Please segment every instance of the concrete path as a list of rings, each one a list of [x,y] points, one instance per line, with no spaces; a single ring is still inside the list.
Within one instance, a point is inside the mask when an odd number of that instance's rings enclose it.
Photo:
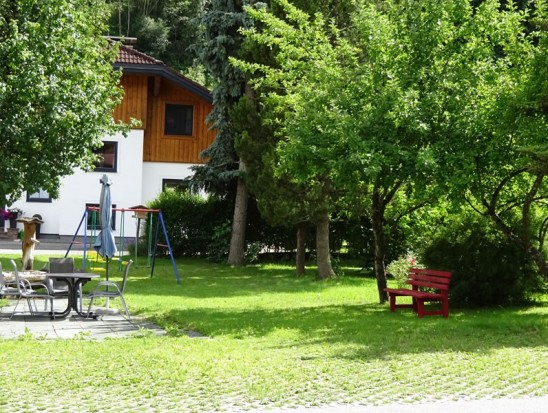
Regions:
[[[269,410],[251,410],[246,413],[548,413],[548,396],[542,397],[515,399],[491,399],[467,401],[443,402],[408,404],[394,404],[379,406],[364,406],[350,405],[330,406],[290,409],[292,408],[284,408]]]

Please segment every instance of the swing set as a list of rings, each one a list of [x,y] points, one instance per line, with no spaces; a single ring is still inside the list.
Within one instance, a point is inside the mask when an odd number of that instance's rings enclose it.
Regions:
[[[161,210],[136,207],[134,208],[112,208],[112,211],[117,211],[122,213],[121,220],[118,254],[119,254],[119,268],[121,271],[122,263],[122,257],[125,245],[125,213],[130,212],[134,213],[133,217],[137,219],[137,229],[135,241],[134,257],[134,261],[137,265],[141,220],[148,220],[148,244],[147,263],[141,267],[150,267],[151,271],[150,276],[153,277],[157,252],[159,247],[166,248],[171,260],[177,283],[180,284],[180,277],[175,262]],[[88,262],[87,257],[87,249],[89,240],[89,248],[92,249],[97,235],[96,233],[98,226],[98,216],[99,208],[88,206],[85,210],[81,220],[66,252],[65,257],[67,257],[74,244],[78,242],[76,239],[83,224],[84,224],[84,232],[82,269],[85,270]],[[160,226],[162,227],[164,237],[166,244],[159,244]],[[88,237],[88,223],[90,223],[91,234]],[[157,217],[154,230],[154,217]],[[152,243],[153,237],[154,232],[154,243]]]

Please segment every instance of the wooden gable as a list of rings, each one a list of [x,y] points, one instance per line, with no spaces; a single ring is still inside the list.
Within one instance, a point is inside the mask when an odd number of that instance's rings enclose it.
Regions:
[[[132,118],[141,121],[139,128],[144,130],[143,162],[204,163],[199,154],[212,143],[216,132],[209,130],[206,119],[212,109],[211,97],[206,89],[170,69],[161,62],[130,48],[122,46],[119,58],[119,62],[114,65],[124,70],[120,83],[125,92],[122,102],[115,110],[113,115],[115,119],[128,123]],[[192,133],[188,135],[171,135],[165,133],[166,105],[187,105],[192,107]]]

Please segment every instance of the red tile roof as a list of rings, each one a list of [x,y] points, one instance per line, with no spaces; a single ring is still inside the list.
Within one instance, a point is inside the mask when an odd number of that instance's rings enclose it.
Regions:
[[[125,45],[121,45],[119,51],[118,55],[116,59],[116,63],[123,64],[128,64],[151,65],[164,65],[163,62],[145,54]]]

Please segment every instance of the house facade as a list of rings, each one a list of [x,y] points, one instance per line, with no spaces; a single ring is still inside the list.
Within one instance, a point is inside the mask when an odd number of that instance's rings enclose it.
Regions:
[[[139,126],[131,128],[128,136],[104,136],[103,147],[98,151],[102,159],[92,173],[75,169],[74,174],[63,178],[58,199],[51,199],[45,191],[25,195],[9,208],[17,207],[23,211],[23,216],[41,215],[43,222],[39,232],[44,235],[75,235],[87,206],[98,206],[101,189],[100,178],[106,173],[112,181],[111,192],[113,207],[123,209],[146,204],[157,197],[164,188],[177,185],[191,174],[191,166],[203,163],[199,155],[214,139],[216,133],[208,128],[206,118],[212,109],[212,98],[208,90],[180,74],[159,61],[124,44],[113,67],[122,70],[121,85],[125,92],[123,100],[113,113],[114,118],[129,123],[131,119],[139,120]],[[115,236],[135,237],[136,233],[136,224],[131,212],[116,211],[113,215]],[[87,223],[83,222],[77,235],[83,235]]]

